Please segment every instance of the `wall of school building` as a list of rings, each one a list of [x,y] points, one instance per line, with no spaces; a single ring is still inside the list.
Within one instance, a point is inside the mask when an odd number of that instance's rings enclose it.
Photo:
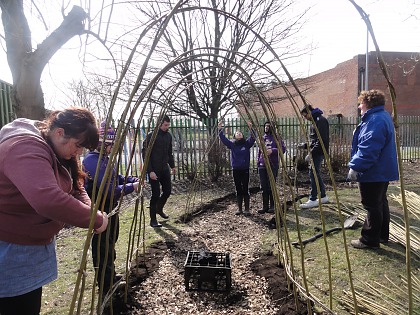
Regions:
[[[308,103],[323,110],[325,116],[333,116],[354,117],[358,115],[357,100],[359,93],[364,87],[365,81],[366,55],[362,54],[341,63],[334,68],[306,78],[294,80]],[[388,71],[397,96],[396,103],[399,116],[420,116],[420,63],[416,65],[415,61],[419,59],[420,53],[392,52],[381,52],[388,67]],[[386,81],[377,62],[377,55],[375,51],[368,53],[368,89],[382,89],[386,96],[386,109],[391,113],[391,103]],[[275,87],[263,93],[269,99],[278,117],[296,116],[290,101],[286,98],[282,87]],[[295,89],[288,83],[287,88],[292,94],[299,107],[303,108],[303,103],[297,95]],[[258,103],[253,105],[258,110]]]

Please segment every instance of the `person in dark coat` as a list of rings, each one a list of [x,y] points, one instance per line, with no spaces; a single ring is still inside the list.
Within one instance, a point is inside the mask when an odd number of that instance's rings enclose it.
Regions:
[[[327,153],[329,149],[329,122],[322,114],[324,113],[318,108],[314,108],[310,105],[308,105],[301,110],[301,115],[306,119],[316,124],[311,126],[309,138],[310,140],[309,151],[304,160],[309,163],[309,172],[311,187],[310,196],[308,201],[300,205],[300,208],[304,209],[318,207],[319,203],[318,196],[318,192],[314,173],[318,179],[322,204],[330,202],[326,193],[325,186],[321,174],[321,164],[325,158],[321,143],[315,128],[317,128],[322,140],[324,146]],[[307,144],[305,143],[299,146],[300,148],[307,149]],[[310,163],[312,156],[313,165]],[[315,172],[314,172],[313,168],[314,166]]]
[[[274,129],[268,120],[264,125],[264,133],[263,138],[264,144],[266,148],[271,169],[273,173],[274,179],[276,181],[278,173],[279,167],[279,153],[277,143],[281,144],[282,153],[286,153],[286,147],[283,141],[280,136],[276,134]],[[274,200],[272,192],[272,188],[270,183],[268,171],[262,150],[260,147],[258,154],[258,169],[263,200],[263,208],[257,211],[261,214],[266,213],[274,213]]]
[[[164,207],[171,193],[172,188],[171,179],[171,175],[176,173],[175,165],[172,147],[172,136],[169,132],[170,123],[170,119],[166,114],[162,120],[154,142],[152,144],[152,138],[153,132],[150,132],[143,141],[142,152],[143,159],[145,160],[149,149],[150,151],[150,157],[147,166],[147,173],[149,177],[149,182],[151,186],[152,192],[150,203],[150,226],[157,228],[163,226],[157,221],[156,214],[159,214],[163,219],[168,219],[169,217],[163,210]]]
[[[100,289],[103,284],[103,293],[106,294],[110,289],[121,277],[116,275],[114,263],[116,256],[115,245],[119,236],[119,215],[116,213],[109,217],[109,223],[106,231],[100,236],[95,234],[92,239],[92,256],[94,267],[98,270],[97,279],[97,284]],[[99,142],[96,149],[89,152],[85,157],[82,162],[84,170],[87,174],[85,182],[85,188],[90,198],[92,198],[95,189],[97,198],[99,189],[104,178],[109,159],[108,155],[111,153],[115,138],[115,131],[111,126],[105,133],[106,121],[101,123],[99,131]],[[138,177],[128,176],[126,177],[117,173],[116,167],[112,167],[111,180],[105,179],[107,184],[103,191],[103,196],[99,199],[101,203],[98,208],[101,210],[103,205],[104,212],[111,213],[117,206],[121,195],[127,195],[132,193],[138,191],[139,181]],[[99,164],[98,176],[96,188],[94,182],[98,162]],[[100,161],[99,159],[103,142],[104,144],[103,153]]]
[[[387,191],[389,182],[399,179],[394,127],[391,116],[384,110],[385,102],[385,97],[383,92],[379,90],[371,90],[367,91],[362,91],[358,99],[359,107],[362,116],[360,124],[356,127],[353,137],[351,155],[349,166],[348,180],[359,182],[359,187],[362,205],[367,212],[367,215],[363,225],[360,239],[350,241],[352,246],[359,249],[370,248],[378,248],[381,243],[387,243],[389,239],[389,230],[390,216],[387,195]]]
[[[226,138],[223,131],[223,121],[218,123],[220,141],[231,150],[231,164],[233,171],[233,176],[235,185],[238,208],[238,211],[234,214],[238,215],[242,214],[246,215],[250,215],[250,196],[248,188],[249,182],[250,154],[250,150],[255,142],[255,136],[252,130],[252,123],[248,122],[249,129],[251,134],[249,138],[245,140],[243,133],[238,130],[235,133],[233,142]],[[243,212],[243,204],[246,206]]]

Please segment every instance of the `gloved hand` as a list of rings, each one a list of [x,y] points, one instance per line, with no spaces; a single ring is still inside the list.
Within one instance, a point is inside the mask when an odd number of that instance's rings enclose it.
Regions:
[[[310,154],[306,155],[305,160],[305,162],[310,163],[310,155],[308,155]]]
[[[356,171],[350,168],[349,171],[347,178],[347,180],[352,181],[356,181],[358,177],[359,172]]]
[[[297,145],[297,148],[300,149],[307,149],[307,143],[301,143]]]
[[[103,219],[102,225],[97,229],[94,230],[95,235],[96,234],[99,234],[105,231],[107,227],[108,223],[108,217],[107,213],[98,211],[97,212],[102,215]]]

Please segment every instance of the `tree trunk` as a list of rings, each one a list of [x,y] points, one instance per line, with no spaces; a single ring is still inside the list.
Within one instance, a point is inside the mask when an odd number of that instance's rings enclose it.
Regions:
[[[45,107],[42,89],[40,82],[41,75],[44,68],[54,54],[71,38],[85,32],[84,25],[84,21],[87,16],[85,12],[82,8],[75,6],[64,19],[61,25],[38,46],[37,49],[33,50],[31,39],[31,32],[26,18],[24,14],[23,4],[23,0],[0,0],[0,7],[2,11],[1,17],[5,33],[5,37],[8,63],[13,77],[13,84],[12,103],[16,116],[39,120],[45,118]]]

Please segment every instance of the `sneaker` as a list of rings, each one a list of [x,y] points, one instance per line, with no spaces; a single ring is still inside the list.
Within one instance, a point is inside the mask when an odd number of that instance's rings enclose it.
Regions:
[[[301,204],[300,207],[302,209],[306,209],[316,207],[318,207],[319,204],[317,200],[310,200],[310,199],[305,203]]]
[[[321,203],[324,204],[329,203],[329,200],[328,196],[323,197],[321,199]],[[318,203],[318,198],[317,201]]]
[[[235,212],[235,215],[242,215],[243,211],[242,213],[242,210],[238,210],[240,211]]]
[[[358,239],[356,240],[352,240],[351,243],[352,246],[357,249],[370,249],[368,248],[374,249],[379,248],[379,244],[378,246],[374,246],[368,245],[362,242]]]
[[[243,216],[250,216],[251,214],[249,210],[244,210],[243,214],[245,215]]]

